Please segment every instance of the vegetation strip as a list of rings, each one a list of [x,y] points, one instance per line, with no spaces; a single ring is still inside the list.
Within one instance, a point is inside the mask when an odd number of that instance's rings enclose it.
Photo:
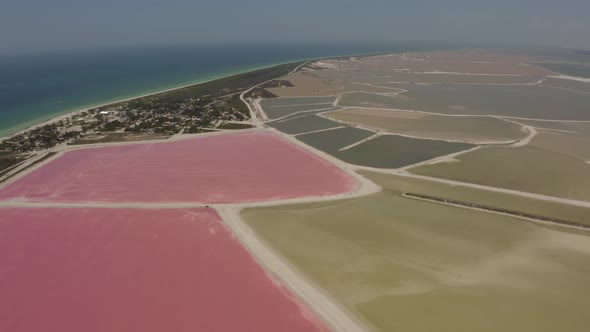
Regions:
[[[5,168],[1,168],[0,171],[0,178],[7,174],[16,168],[22,165],[28,158],[24,159],[21,159],[17,160],[17,163]]]
[[[590,226],[575,222],[549,217],[543,216],[512,210],[493,207],[491,206],[462,201],[455,200],[420,194],[410,193],[406,192],[402,194],[403,197],[412,198],[457,206],[470,208],[509,215],[517,217],[530,219],[557,224],[563,226],[573,227],[586,230],[590,230]]]
[[[58,152],[49,152],[48,154],[43,157],[27,166],[19,171],[3,179],[1,179],[7,172],[2,174],[0,174],[0,183],[2,183],[13,177],[18,174],[25,171],[38,164],[54,156]]]

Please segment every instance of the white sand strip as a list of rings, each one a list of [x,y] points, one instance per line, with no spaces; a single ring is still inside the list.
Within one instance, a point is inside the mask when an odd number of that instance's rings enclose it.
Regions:
[[[339,152],[345,151],[349,149],[353,148],[364,143],[374,139],[382,135],[381,133],[377,133],[369,137],[354,143],[348,146],[344,147],[339,150]]]
[[[295,137],[310,134],[323,132],[335,130],[339,129],[346,128],[346,126],[338,126],[340,127],[336,127],[330,128],[317,130],[301,133],[293,135]]]
[[[559,75],[555,76],[549,76],[547,77],[554,78],[568,80],[578,81],[581,82],[590,83],[590,78],[586,78],[574,76],[564,75]]]

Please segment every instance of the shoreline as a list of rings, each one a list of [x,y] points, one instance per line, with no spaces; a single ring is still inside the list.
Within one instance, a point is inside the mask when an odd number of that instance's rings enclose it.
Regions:
[[[55,115],[45,120],[32,120],[26,123],[35,123],[28,125],[24,128],[0,137],[0,142],[2,142],[9,139],[40,127],[60,121],[80,113],[88,111],[92,109],[146,97],[194,86],[208,83],[217,80],[231,77],[259,70],[271,68],[276,66],[298,62],[304,60],[293,60],[295,61],[280,62],[262,66],[250,68],[228,74],[224,74],[200,81],[184,84],[174,87],[164,89],[124,98],[84,107],[71,110],[65,110],[62,112],[55,113]],[[9,128],[1,131],[9,131],[12,129]]]
[[[76,107],[58,112],[54,113],[50,118],[45,117],[41,117],[23,123],[24,129],[17,125],[6,129],[0,129],[0,142],[7,140],[31,130],[62,120],[66,118],[95,108],[107,106],[113,104],[129,101],[134,99],[146,97],[211,82],[217,80],[231,77],[259,70],[267,69],[273,67],[303,61],[315,61],[353,57],[360,57],[391,54],[403,53],[406,51],[390,51],[388,52],[378,52],[360,53],[345,55],[335,55],[323,57],[316,57],[297,59],[252,67],[243,69],[233,72],[210,76],[202,81],[195,81],[187,83],[180,83],[180,85],[151,92],[140,93],[140,94],[90,105],[88,106]],[[1,133],[8,132],[5,134]]]

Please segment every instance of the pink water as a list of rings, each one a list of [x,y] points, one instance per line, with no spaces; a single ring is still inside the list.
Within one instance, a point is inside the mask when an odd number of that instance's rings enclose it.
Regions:
[[[23,198],[28,201],[49,202],[187,202],[220,203],[245,202],[336,194],[352,191],[357,185],[356,180],[325,160],[268,132],[254,132],[222,135],[172,142],[85,149],[71,151],[13,183],[0,191],[0,200]]]
[[[158,332],[167,331],[182,332],[253,331],[268,332],[325,331],[325,327],[299,305],[286,290],[275,285],[247,252],[222,224],[216,212],[210,209],[178,210],[88,209],[32,209],[0,208],[0,331],[21,332],[55,331],[64,332]]]

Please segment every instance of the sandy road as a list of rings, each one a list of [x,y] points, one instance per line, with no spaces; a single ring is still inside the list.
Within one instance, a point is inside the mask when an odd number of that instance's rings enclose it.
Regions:
[[[363,144],[376,138],[383,135],[382,133],[376,132],[375,134],[364,139],[358,141],[342,148],[338,150],[340,152],[348,150],[357,146]]]
[[[482,146],[476,146],[472,148],[460,151],[450,154],[441,156],[421,162],[413,164],[403,167],[399,168],[400,171],[404,171],[421,166],[426,165],[430,165],[438,163],[448,162],[452,162],[459,161],[455,158],[461,155],[473,152],[480,149]]]
[[[314,130],[306,132],[294,134],[292,135],[296,137],[310,134],[318,133],[335,130],[339,129],[348,128],[345,126],[337,126],[339,127],[335,127],[323,129]]]
[[[522,147],[527,145],[536,137],[538,133],[537,128],[529,125],[525,125],[516,121],[509,119],[502,119],[505,121],[520,125],[523,130],[528,132],[529,134],[527,137],[515,143],[510,145],[510,147]]]
[[[259,115],[256,111],[255,107],[252,106],[250,102],[245,99],[245,95],[250,92],[254,89],[260,86],[272,81],[277,78],[272,79],[253,86],[240,94],[240,100],[245,103],[248,108],[250,112],[251,120],[253,125],[258,128],[263,127],[262,120],[262,115]],[[309,61],[306,61],[298,66],[289,73],[284,76],[290,75],[298,71],[300,68],[309,63]]]
[[[256,111],[249,101],[246,101],[244,97],[245,94],[251,91],[254,87],[250,89],[245,91],[241,94],[240,95],[240,100],[245,103],[249,110],[250,114],[251,121],[253,126],[259,128],[262,126],[262,122]]]
[[[280,280],[280,282],[298,296],[300,300],[304,303],[323,319],[324,322],[334,331],[366,331],[365,323],[356,320],[353,315],[333,300],[319,288],[314,286],[311,281],[306,279],[293,268],[267,245],[261,240],[257,236],[240,217],[241,208],[235,206],[229,207],[219,208],[218,212],[223,220],[240,242],[252,253],[255,258],[275,280]]]

